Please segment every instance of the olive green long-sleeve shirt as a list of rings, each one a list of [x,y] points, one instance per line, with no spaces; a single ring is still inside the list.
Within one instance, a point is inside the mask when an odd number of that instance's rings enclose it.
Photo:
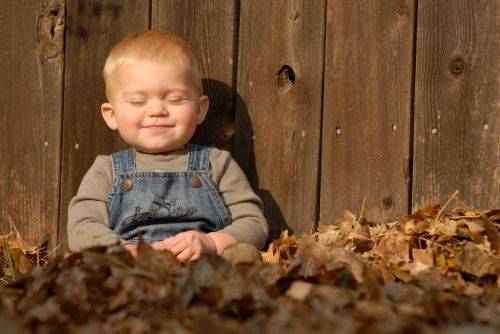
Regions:
[[[116,244],[118,241],[122,244],[128,243],[109,228],[109,219],[106,200],[114,177],[111,155],[99,155],[82,180],[77,194],[69,203],[67,228],[69,249],[73,251],[78,251],[91,246]],[[211,148],[209,177],[216,187],[228,211],[230,218],[230,224],[221,230],[231,235],[239,242],[254,244],[258,249],[262,249],[268,237],[268,224],[263,214],[263,205],[261,200],[252,189],[245,175],[229,152],[215,148]],[[155,171],[170,172],[186,171],[188,150],[184,147],[178,150],[164,154],[146,154],[135,151],[137,171],[151,172]]]

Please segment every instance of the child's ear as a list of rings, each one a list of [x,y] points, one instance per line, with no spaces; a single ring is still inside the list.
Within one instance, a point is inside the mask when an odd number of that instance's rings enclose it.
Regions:
[[[109,103],[103,103],[101,106],[101,113],[103,117],[109,128],[113,130],[117,130],[117,124],[115,114],[112,105]]]
[[[208,111],[209,107],[209,100],[208,96],[204,95],[201,95],[199,99],[199,107],[197,117],[197,125],[200,125],[204,120]]]

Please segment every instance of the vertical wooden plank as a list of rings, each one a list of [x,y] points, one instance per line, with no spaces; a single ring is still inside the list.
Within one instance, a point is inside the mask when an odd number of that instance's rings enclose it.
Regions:
[[[210,106],[208,114],[204,122],[197,130],[195,136],[191,142],[215,146],[220,148],[231,149],[231,140],[234,133],[234,115],[235,111],[234,102],[235,97],[233,83],[235,76],[234,70],[236,62],[236,46],[237,29],[235,0],[222,0],[218,1],[202,0],[152,0],[152,28],[178,35],[188,42],[197,52],[202,73],[204,92],[210,99]]]
[[[237,131],[235,155],[249,174],[265,204],[265,212],[270,224],[270,237],[275,238],[283,228],[297,232],[310,231],[317,218],[317,197],[323,74],[325,1],[245,1],[241,1],[237,91],[242,97],[237,106]]]
[[[1,108],[0,115],[0,220],[5,233],[11,229],[10,222],[14,223],[22,237],[28,239],[37,239],[47,232],[50,237],[50,248],[56,242],[59,190],[59,175],[60,135],[62,100],[63,45],[64,23],[64,5],[62,1],[28,0],[30,1],[0,1],[0,70],[2,74],[0,93]]]
[[[106,125],[100,113],[100,105],[106,100],[102,71],[106,57],[112,48],[125,36],[136,31],[149,28],[150,12],[150,0],[99,0],[86,1],[68,1],[67,10],[66,56],[64,92],[63,135],[61,201],[59,233],[58,240],[62,245],[61,251],[67,250],[67,210],[69,202],[76,192],[83,176],[95,159],[98,154],[108,154],[127,147],[116,132],[112,132]]]
[[[418,11],[417,55],[416,74],[415,103],[414,185],[412,205],[415,209],[426,203],[444,203],[455,190],[459,190],[459,199],[476,209],[488,209],[500,206],[500,134],[499,99],[500,37],[499,32],[500,3],[494,0],[476,1],[457,0],[453,1],[420,1]]]
[[[322,224],[329,224],[336,218],[341,217],[344,210],[359,212],[365,195],[366,199],[363,215],[369,219],[380,221],[397,217],[407,212],[410,175],[409,166],[409,152],[411,109],[412,59],[414,24],[414,0],[370,1],[359,0],[351,1],[339,1],[329,0],[327,12],[327,36],[326,40],[324,100],[320,220]]]

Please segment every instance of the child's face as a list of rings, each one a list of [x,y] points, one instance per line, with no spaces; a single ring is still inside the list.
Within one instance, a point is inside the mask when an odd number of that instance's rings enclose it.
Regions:
[[[101,107],[102,114],[109,127],[114,130],[118,130],[122,138],[129,144],[141,152],[150,153],[165,153],[182,147],[192,138],[197,126],[203,122],[208,108],[208,97],[199,93],[189,73],[172,63],[158,64],[151,63],[144,65],[129,65],[120,67],[114,75],[110,103],[104,103]]]

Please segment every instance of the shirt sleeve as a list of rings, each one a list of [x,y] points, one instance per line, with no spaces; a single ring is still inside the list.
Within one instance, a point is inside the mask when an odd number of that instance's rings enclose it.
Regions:
[[[219,193],[227,208],[230,216],[230,224],[221,230],[231,235],[239,242],[246,242],[254,245],[259,249],[263,248],[268,237],[268,223],[263,213],[263,204],[261,200],[255,193],[249,183],[244,173],[237,163],[231,156],[229,152],[213,148],[211,157],[213,177],[214,181],[218,187]]]
[[[108,246],[116,244],[126,244],[127,242],[121,238],[109,228],[109,220],[106,201],[113,179],[112,165],[110,156],[99,155],[82,180],[76,196],[72,198],[68,208],[68,220],[67,224],[68,242],[69,250],[75,252],[93,246]]]

